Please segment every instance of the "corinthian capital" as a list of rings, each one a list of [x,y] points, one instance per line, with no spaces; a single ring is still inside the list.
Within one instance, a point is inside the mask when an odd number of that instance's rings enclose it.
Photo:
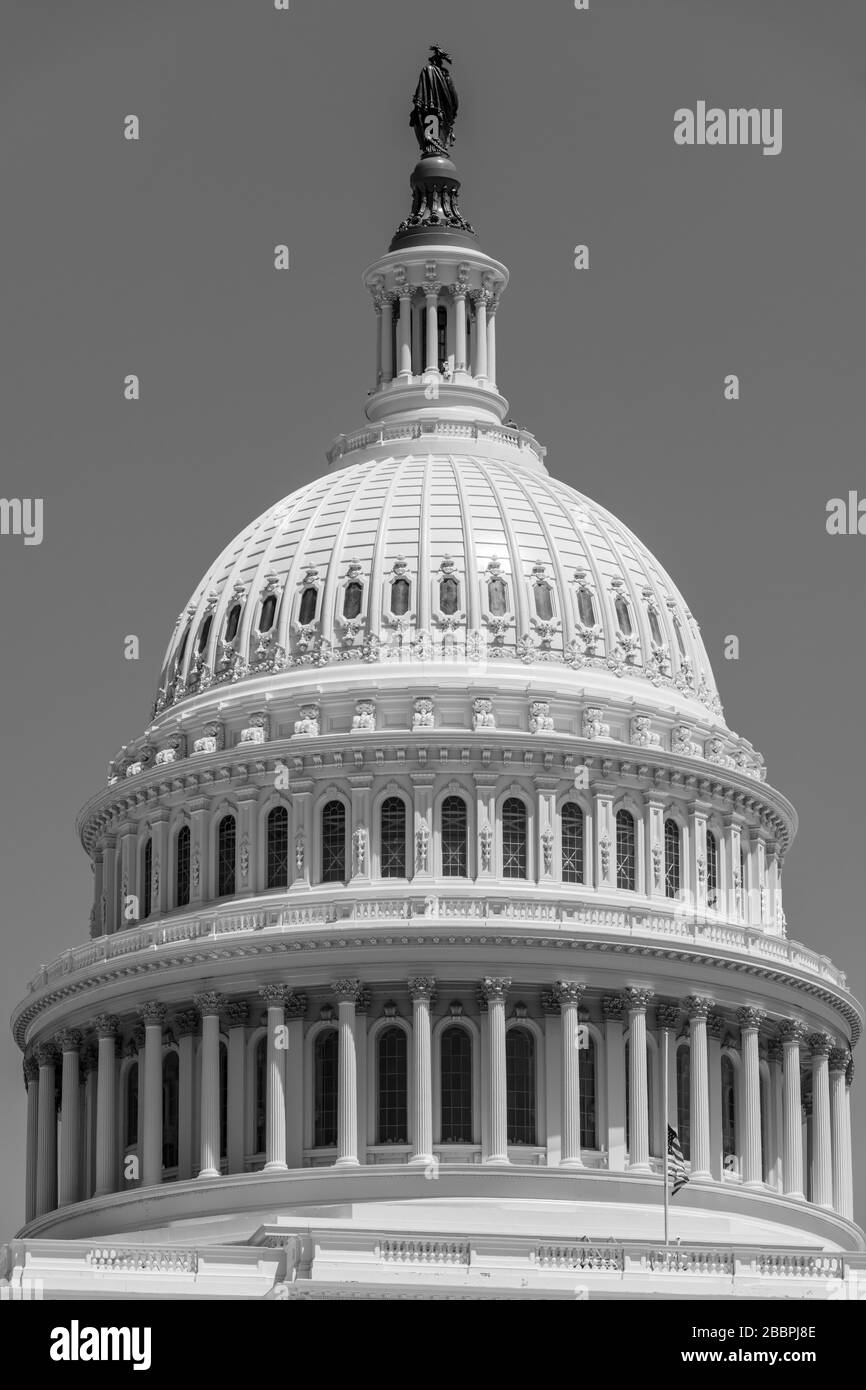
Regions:
[[[36,1046],[34,1053],[37,1062],[40,1067],[56,1065],[58,1057],[57,1050],[53,1043],[43,1043]]]
[[[55,1036],[55,1041],[61,1052],[78,1052],[82,1041],[82,1035],[80,1031],[71,1028],[59,1031]]]
[[[420,976],[408,978],[408,992],[412,1001],[419,1000],[425,1000],[429,1002],[435,994],[435,977]]]
[[[584,983],[569,981],[557,981],[555,985],[555,992],[560,1005],[569,1004],[579,1005],[586,988]]]
[[[104,1013],[96,1016],[92,1022],[92,1026],[98,1037],[112,1037],[117,1034],[119,1027],[119,1021],[116,1015]]]
[[[270,1008],[282,1004],[284,1005],[291,992],[287,984],[281,983],[269,983],[259,988],[259,996]]]
[[[163,1003],[156,1001],[149,1001],[139,1006],[138,1012],[145,1026],[159,1025],[161,1026],[166,1016],[167,1011],[166,1007]]]
[[[504,1002],[512,982],[510,977],[484,977],[480,986],[480,991],[485,1001],[489,1005],[494,1002]]]
[[[829,1069],[832,1071],[840,1071],[844,1072],[851,1058],[851,1054],[849,1050],[843,1047],[836,1046],[831,1049],[829,1056]]]
[[[804,1024],[800,1020],[794,1019],[790,1019],[782,1022],[779,1027],[779,1036],[783,1043],[796,1043],[799,1047],[804,1041],[807,1034],[807,1030]]]
[[[813,1056],[825,1056],[829,1057],[830,1052],[833,1046],[833,1040],[831,1036],[825,1033],[817,1032],[810,1035],[808,1040],[810,1049]]]
[[[738,1010],[737,1016],[740,1027],[742,1031],[753,1030],[758,1030],[766,1019],[766,1012],[760,1009],[751,1007],[744,1007]]]
[[[339,1002],[350,1002],[357,1004],[361,996],[363,987],[361,981],[357,979],[339,979],[331,983],[332,991]]]
[[[214,991],[207,991],[193,995],[193,1004],[203,1018],[207,1016],[219,1015],[226,1002],[224,994]]]
[[[687,996],[684,1002],[686,1011],[690,1020],[707,1017],[710,1011],[713,1002],[709,997],[697,995]]]
[[[653,996],[653,991],[645,987],[628,986],[622,991],[628,1013],[644,1012],[650,1000]]]

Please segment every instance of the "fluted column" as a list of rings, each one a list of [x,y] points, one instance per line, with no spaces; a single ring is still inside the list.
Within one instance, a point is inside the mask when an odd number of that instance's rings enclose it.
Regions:
[[[510,978],[500,977],[486,977],[481,983],[481,992],[488,1009],[490,1122],[490,1135],[489,1152],[485,1162],[492,1164],[505,1164],[509,1162],[507,1132],[507,1086],[505,1004],[507,992],[511,982]]]
[[[496,381],[496,319],[495,304],[492,304],[487,317],[487,378],[490,385],[495,387]]]
[[[249,1018],[249,1005],[244,1001],[233,1001],[226,1006],[225,1013],[228,1030],[227,1121],[227,1173],[240,1173],[244,1172],[245,1102],[245,1058],[246,1028]]]
[[[761,1184],[763,1180],[758,1030],[767,1016],[761,1009],[743,1007],[738,1012],[741,1036],[744,1096],[743,1114],[744,1122],[743,1149],[743,1181],[747,1184]]]
[[[622,1017],[624,1001],[621,995],[603,997],[606,1074],[608,1169],[619,1172],[625,1170],[626,1130],[625,1076],[623,1029]]]
[[[646,1008],[653,991],[640,987],[627,987],[623,992],[629,1019],[629,1116],[628,1121],[629,1171],[650,1172],[649,1153],[649,1130],[646,1019]]]
[[[56,1078],[55,1073],[57,1054],[55,1047],[50,1044],[42,1044],[34,1050],[39,1069],[38,1128],[38,1148],[36,1190],[36,1215],[40,1216],[54,1209],[57,1203],[57,1127],[55,1094]]]
[[[479,290],[474,293],[475,307],[475,331],[474,338],[475,352],[474,377],[486,381],[488,374],[487,347],[487,307],[489,299],[489,292],[485,290]]]
[[[802,1132],[800,1068],[800,1045],[806,1034],[805,1026],[797,1020],[789,1020],[780,1027],[780,1035],[783,1045],[783,1098],[784,1120],[783,1153],[783,1189],[786,1195],[804,1197],[803,1178]]]
[[[166,1011],[165,1005],[155,1001],[150,1001],[140,1007],[139,1012],[145,1027],[143,1096],[143,1114],[141,1118],[141,1183],[144,1187],[162,1183],[162,1032]]]
[[[466,297],[467,291],[465,286],[455,285],[453,289],[453,299],[455,318],[455,371],[467,371],[467,336]]]
[[[722,1181],[724,1170],[721,1073],[721,1052],[722,1040],[729,1027],[722,1015],[710,1012],[707,1018],[708,1089],[710,1150],[710,1169],[713,1180]]]
[[[381,292],[381,315],[380,319],[381,337],[381,359],[382,379],[383,383],[389,383],[393,378],[393,348],[392,335],[393,313],[393,298],[388,292]]]
[[[60,1208],[78,1201],[80,1157],[79,1133],[80,1105],[79,1049],[82,1040],[80,1031],[67,1029],[59,1032],[55,1040],[62,1053],[62,1080],[60,1158],[58,1201]]]
[[[287,1171],[286,1150],[286,1115],[285,1092],[286,1083],[285,1004],[290,992],[287,985],[275,983],[260,988],[259,995],[267,1003],[267,1075],[266,1098],[266,1153],[265,1172]]]
[[[361,988],[360,980],[342,979],[333,983],[332,987],[338,1002],[338,1152],[335,1166],[357,1166],[359,1162],[358,1153],[357,1075],[357,1065],[355,1035],[355,1009]]]
[[[854,1067],[853,1058],[849,1057],[845,1074],[846,1083],[845,1090],[845,1124],[847,1164],[846,1163],[847,1177],[845,1195],[845,1211],[853,1220],[853,1172],[852,1157],[851,1092],[853,1083]]]
[[[36,1200],[38,1153],[39,1085],[39,1066],[34,1056],[28,1053],[24,1058],[23,1067],[24,1077],[27,1093],[26,1147],[25,1188],[25,1221],[29,1223],[36,1214]]]
[[[193,995],[193,1002],[201,1017],[202,1029],[200,1084],[200,1163],[198,1177],[205,1179],[220,1176],[220,1115],[219,1048],[220,1012],[225,1003],[224,996],[217,992],[210,991]]]
[[[413,288],[405,284],[399,292],[399,323],[398,370],[401,381],[409,383],[412,373],[412,356],[411,333],[412,303]]]
[[[562,1069],[562,1125],[560,1166],[572,1168],[582,1167],[581,1148],[579,1058],[580,1037],[579,1032],[579,1004],[585,988],[584,984],[571,981],[557,981],[554,992],[559,1002],[561,1015]]]
[[[194,1055],[195,1039],[199,1030],[199,1015],[196,1009],[187,1009],[174,1016],[173,1024],[178,1042],[178,1106],[179,1112],[178,1135],[178,1180],[191,1180],[194,1171],[193,1134],[194,1106]]]
[[[851,1182],[851,1158],[850,1133],[846,1133],[846,1120],[847,1116],[845,1075],[846,1067],[851,1055],[845,1048],[833,1047],[830,1052],[828,1061],[830,1102],[833,1206],[837,1213],[850,1219],[854,1212],[846,1208],[846,1198]]]
[[[95,1196],[100,1197],[115,1192],[117,1185],[116,1059],[118,1020],[114,1015],[102,1014],[93,1019],[98,1039],[97,1106],[96,1127],[96,1173]]]
[[[426,1165],[432,1160],[433,1146],[432,1058],[430,1009],[435,987],[435,979],[431,977],[411,977],[407,983],[413,1008],[413,1068],[414,1076],[413,1099],[413,1132],[414,1150],[410,1159],[410,1163]]]
[[[771,1140],[769,1171],[769,1184],[776,1191],[783,1191],[783,1139],[784,1131],[782,1081],[783,1045],[776,1036],[768,1041],[768,1050],[770,1122],[769,1129]]]
[[[285,1056],[285,1080],[287,1125],[285,1159],[289,1168],[301,1168],[303,1163],[304,1066],[303,1061],[304,1016],[307,1008],[307,994],[290,992],[287,996],[284,1004],[286,1023],[287,1045]]]
[[[82,1117],[80,1193],[79,1200],[88,1200],[93,1196],[95,1189],[96,1106],[97,1102],[97,1068],[98,1062],[96,1040],[89,1036],[82,1049],[80,1063],[83,1073],[83,1081],[81,1089],[81,1113]]]
[[[709,1086],[708,1081],[707,1019],[712,1000],[701,996],[689,996],[685,1002],[690,1024],[690,1119],[691,1171],[692,1177],[708,1178],[712,1177],[710,1165]]]
[[[823,1033],[814,1033],[809,1038],[812,1066],[813,1128],[812,1157],[812,1201],[820,1206],[833,1209],[832,1151],[829,1076],[828,1060],[834,1039]]]

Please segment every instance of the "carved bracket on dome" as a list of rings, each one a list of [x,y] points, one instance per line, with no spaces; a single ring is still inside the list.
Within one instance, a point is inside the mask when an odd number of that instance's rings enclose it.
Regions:
[[[298,718],[294,723],[293,737],[318,737],[320,730],[320,708],[318,704],[313,703],[301,705]]]
[[[256,711],[250,715],[248,725],[241,730],[240,742],[250,744],[262,744],[270,739],[270,715],[265,711]]]
[[[492,700],[485,697],[478,697],[473,700],[473,731],[485,729],[495,729],[496,723]]]
[[[610,726],[602,720],[603,712],[602,707],[592,706],[587,706],[583,712],[582,727],[582,736],[587,740],[610,739]]]
[[[434,700],[429,697],[417,697],[413,703],[413,713],[412,726],[413,730],[433,728],[434,724]]]
[[[630,721],[630,741],[632,745],[642,747],[659,747],[661,743],[660,735],[652,731],[650,716],[636,714]]]
[[[552,732],[554,728],[554,721],[550,714],[550,703],[545,701],[532,701],[529,706],[529,731],[534,734]]]
[[[193,743],[193,755],[212,753],[224,749],[224,726],[219,722],[211,722],[204,725],[200,736]]]

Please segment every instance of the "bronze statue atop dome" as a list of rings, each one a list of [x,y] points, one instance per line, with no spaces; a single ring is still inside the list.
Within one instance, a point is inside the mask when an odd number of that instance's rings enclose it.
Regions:
[[[420,73],[413,100],[410,122],[424,157],[447,155],[448,147],[455,142],[453,129],[458,108],[458,99],[451,75],[446,65],[451,63],[451,57],[437,45],[432,45],[430,59]]]

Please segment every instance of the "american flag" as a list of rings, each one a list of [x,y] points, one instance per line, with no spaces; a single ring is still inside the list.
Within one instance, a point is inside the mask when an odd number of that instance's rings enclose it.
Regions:
[[[676,1131],[668,1124],[667,1131],[667,1141],[669,1161],[668,1167],[669,1177],[672,1181],[671,1195],[675,1196],[678,1192],[689,1180],[684,1157]]]

